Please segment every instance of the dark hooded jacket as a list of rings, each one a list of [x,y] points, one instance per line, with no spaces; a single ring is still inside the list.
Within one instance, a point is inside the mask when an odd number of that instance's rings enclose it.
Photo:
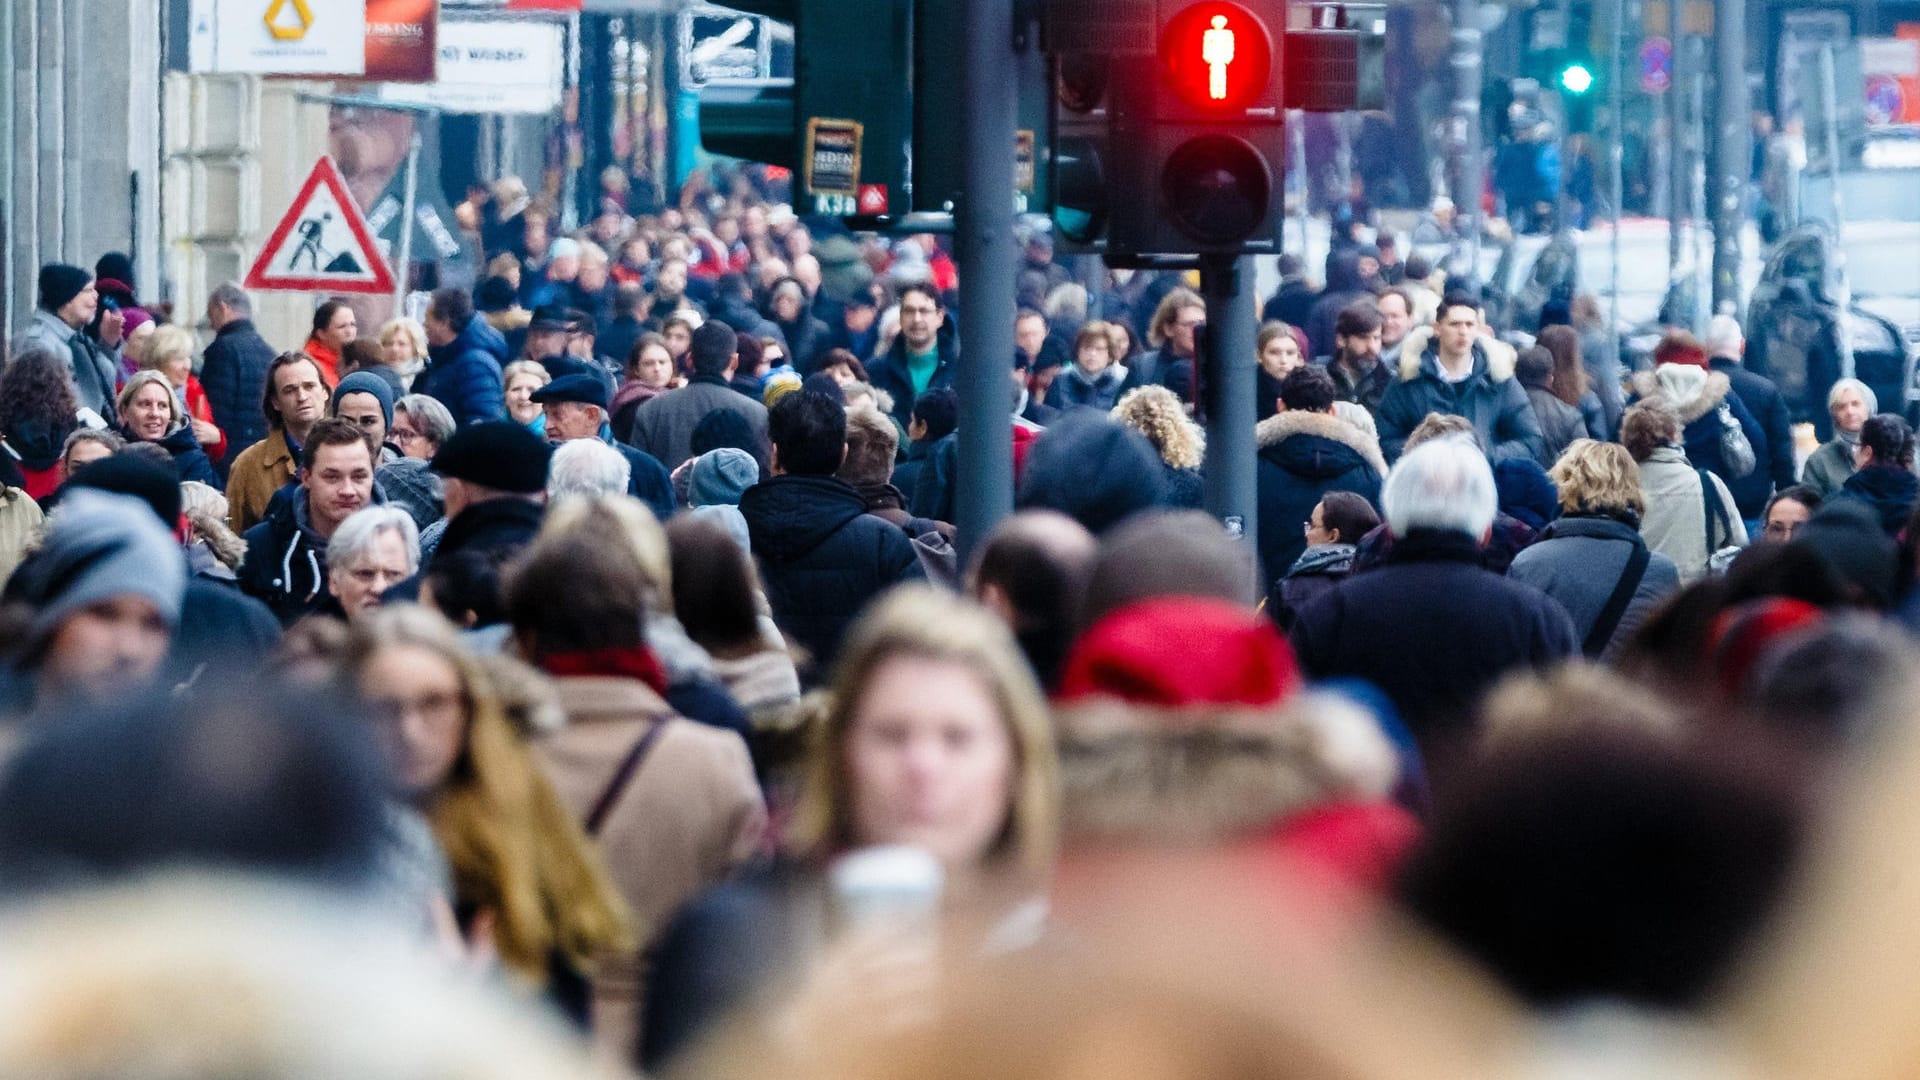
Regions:
[[[752,552],[758,560],[775,622],[786,635],[806,648],[813,658],[816,675],[829,667],[848,628],[868,602],[891,585],[922,575],[918,560],[906,531],[867,512],[867,501],[851,486],[833,476],[775,476],[745,491],[738,508],[747,521]]]
[[[509,354],[505,338],[481,317],[475,316],[449,344],[429,347],[429,362],[416,381],[413,391],[433,397],[447,408],[459,426],[502,418],[505,414],[502,368]]]
[[[1733,389],[1726,372],[1709,372],[1687,365],[1668,364],[1634,375],[1632,382],[1636,400],[1658,395],[1673,407],[1683,426],[1682,443],[1688,461],[1719,476],[1734,496],[1741,518],[1752,520],[1762,515],[1771,487],[1768,443],[1765,430]],[[1745,475],[1737,474],[1721,448],[1724,426],[1718,411],[1724,404],[1739,425],[1755,455],[1755,466]]]
[[[1360,495],[1377,508],[1386,467],[1375,441],[1352,425],[1330,414],[1287,410],[1260,424],[1257,430],[1258,535],[1264,582],[1285,574],[1306,547],[1303,530],[1320,498],[1333,491],[1345,491]]]
[[[1761,441],[1753,443],[1757,464],[1753,472],[1737,481],[1728,479],[1727,483],[1744,517],[1757,518],[1764,512],[1765,504],[1773,491],[1782,490],[1797,483],[1789,408],[1784,397],[1772,380],[1746,369],[1737,362],[1721,356],[1709,360],[1710,370],[1727,376],[1732,395],[1754,419],[1762,436]]]
[[[305,491],[298,491],[294,496],[278,499],[271,505],[264,519],[244,532],[247,554],[238,575],[241,589],[266,605],[284,627],[319,609],[331,599],[327,578],[327,541],[312,528]]]
[[[1541,432],[1524,389],[1514,377],[1514,352],[1508,345],[1485,338],[1473,343],[1473,369],[1462,382],[1449,382],[1441,376],[1437,349],[1425,327],[1412,331],[1403,343],[1397,378],[1387,390],[1375,415],[1381,448],[1389,462],[1397,460],[1409,435],[1429,413],[1457,414],[1472,423],[1493,462],[1518,456],[1537,461],[1541,451]]]

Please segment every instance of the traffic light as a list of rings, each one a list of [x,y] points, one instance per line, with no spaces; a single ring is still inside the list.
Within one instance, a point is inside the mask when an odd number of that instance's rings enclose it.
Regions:
[[[1573,95],[1584,95],[1593,87],[1595,79],[1592,70],[1584,62],[1574,61],[1561,66],[1555,81],[1563,91]]]
[[[1384,16],[1364,18],[1357,30],[1351,13],[1382,10],[1358,5],[1314,7],[1312,24],[1289,30],[1287,4],[1272,0],[1049,0],[1045,15],[1046,47],[1053,59],[1053,214],[1056,231],[1072,251],[1093,251],[1121,259],[1147,255],[1275,253],[1279,250],[1287,108],[1329,111],[1378,106],[1384,97],[1382,68]]]
[[[712,87],[701,92],[699,124],[702,144],[710,151],[786,167],[794,173],[794,204],[799,212],[835,216],[883,216],[906,212],[910,202],[909,156],[901,152],[912,136],[912,6],[904,0],[728,0],[727,6],[793,24],[796,72],[792,86]]]

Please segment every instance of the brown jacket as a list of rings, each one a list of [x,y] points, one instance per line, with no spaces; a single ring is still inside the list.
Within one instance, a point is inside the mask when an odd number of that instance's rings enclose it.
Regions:
[[[645,955],[674,911],[707,886],[726,877],[755,850],[765,824],[765,810],[746,747],[737,734],[679,718],[660,697],[638,680],[609,677],[562,677],[554,680],[568,724],[535,743],[561,800],[583,823],[609,787],[622,763],[655,721],[667,724],[611,809],[596,837],[614,881],[634,913],[639,952],[605,961],[594,979],[592,1025],[596,1042],[628,1063],[635,1059]]]
[[[270,430],[265,439],[243,450],[232,462],[225,490],[229,506],[229,525],[236,534],[244,534],[246,530],[263,519],[273,494],[296,478],[297,464],[283,429]]]

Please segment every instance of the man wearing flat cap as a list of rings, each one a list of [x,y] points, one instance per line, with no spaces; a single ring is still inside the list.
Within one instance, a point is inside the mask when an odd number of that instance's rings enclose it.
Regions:
[[[595,439],[615,448],[630,464],[629,494],[645,502],[662,522],[673,514],[675,503],[670,475],[659,460],[646,452],[621,444],[612,438],[607,421],[608,391],[603,381],[593,374],[577,373],[560,376],[533,393],[532,401],[542,406],[545,416],[547,437],[556,444],[581,439]]]
[[[445,443],[430,465],[443,479],[447,525],[432,555],[433,564],[472,552],[500,564],[530,542],[539,529],[544,511],[544,492],[552,450],[550,444],[520,424],[509,420],[478,423],[459,430]]]

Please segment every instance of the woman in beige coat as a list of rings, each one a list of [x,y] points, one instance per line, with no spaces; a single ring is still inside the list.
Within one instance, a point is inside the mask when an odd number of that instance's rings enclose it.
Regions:
[[[684,720],[665,702],[666,674],[642,635],[645,616],[664,575],[646,552],[664,551],[664,540],[634,534],[660,528],[639,504],[627,499],[570,500],[557,505],[508,584],[507,606],[519,651],[553,678],[567,723],[535,744],[562,801],[600,848],[615,884],[632,909],[639,950],[602,961],[593,978],[592,1028],[596,1044],[628,1064],[636,1055],[642,979],[650,946],[669,916],[697,892],[729,875],[757,847],[766,817],[746,746],[738,734]]]
[[[1694,467],[1681,447],[1682,426],[1677,414],[1661,398],[1649,398],[1627,410],[1623,419],[1621,440],[1639,466],[1640,483],[1646,506],[1639,531],[1649,548],[1673,560],[1683,586],[1707,574],[1713,553],[1731,547],[1743,547],[1749,542],[1742,517],[1726,484],[1715,473]]]

